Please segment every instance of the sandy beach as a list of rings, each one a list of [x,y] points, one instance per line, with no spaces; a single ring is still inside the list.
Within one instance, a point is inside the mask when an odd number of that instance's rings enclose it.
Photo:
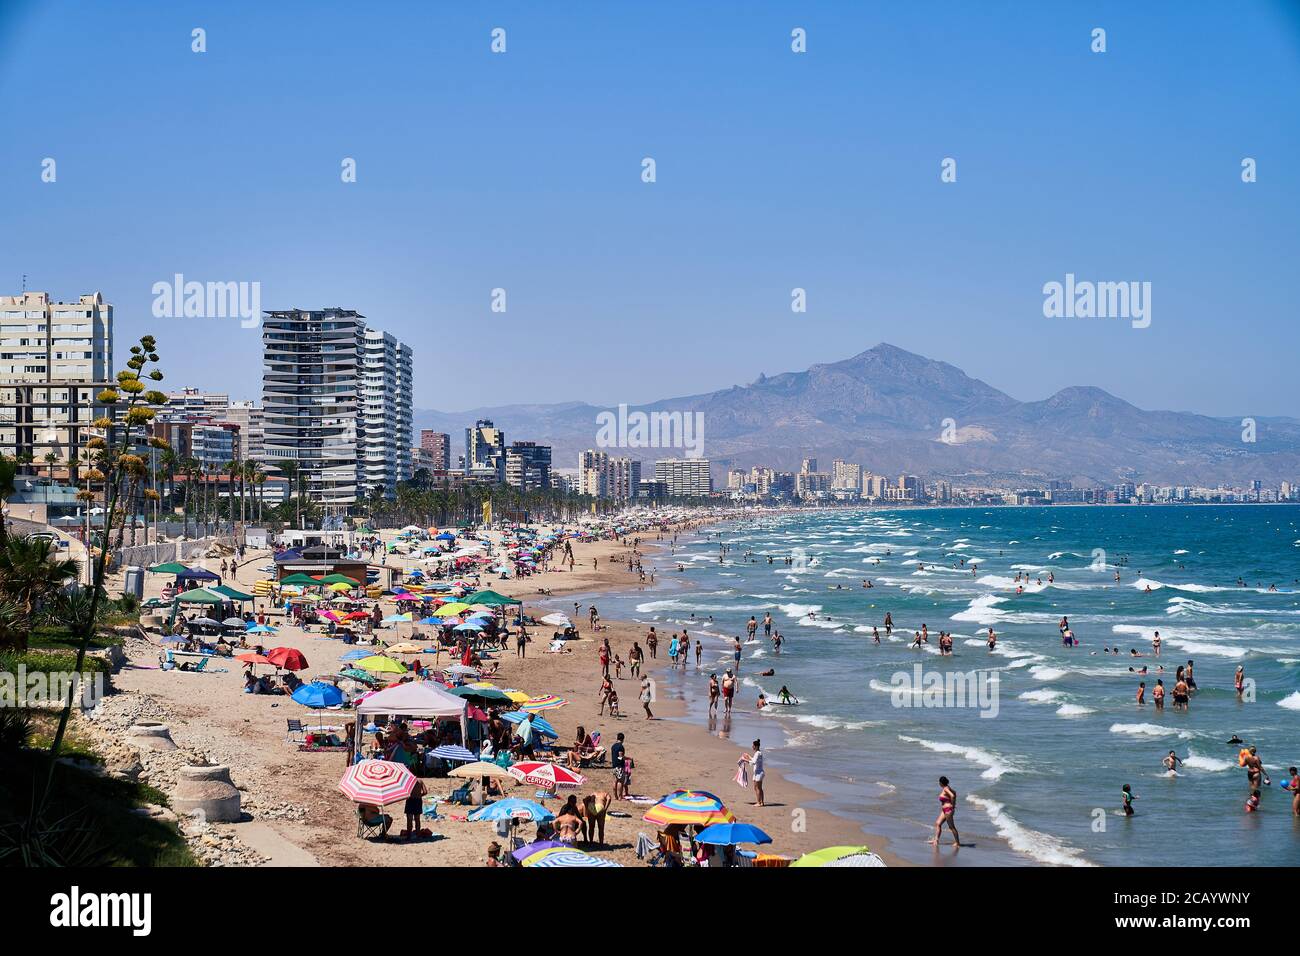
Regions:
[[[353,805],[336,788],[347,758],[340,752],[301,752],[285,733],[288,718],[310,719],[311,712],[286,697],[243,694],[242,664],[225,658],[211,662],[225,669],[198,673],[158,670],[157,634],[149,640],[130,639],[125,647],[129,662],[114,677],[115,693],[103,702],[95,720],[79,719],[104,738],[118,736],[140,717],[166,721],[180,750],[172,754],[141,753],[150,781],[167,790],[179,764],[198,755],[229,766],[234,783],[242,790],[247,820],[207,826],[194,840],[209,862],[219,865],[366,865],[474,866],[484,864],[486,848],[495,837],[492,825],[461,820],[469,808],[438,804],[439,819],[428,823],[437,838],[421,842],[369,841],[357,837]],[[615,682],[624,715],[618,719],[599,715],[599,638],[608,637],[615,652],[625,658],[634,639],[646,646],[641,626],[606,620],[597,636],[589,632],[585,605],[575,619],[583,639],[568,642],[571,653],[545,654],[547,632],[535,630],[525,658],[516,658],[514,649],[500,653],[496,685],[567,698],[569,705],[545,713],[567,747],[578,725],[600,733],[607,747],[621,731],[636,768],[631,792],[655,798],[678,787],[705,789],[720,795],[740,820],[761,826],[775,841],[762,850],[789,856],[831,845],[866,844],[896,866],[884,839],[863,832],[855,822],[809,806],[819,795],[790,782],[768,767],[765,807],[752,806],[753,792],[734,783],[740,747],[682,719],[687,704],[678,690],[654,702],[655,720],[646,720],[637,701],[638,683],[627,675]],[[505,582],[485,575],[482,585],[523,600],[531,612],[542,588],[558,596],[638,587],[636,575],[627,574],[627,548],[613,540],[574,543],[575,571],[558,568]],[[634,854],[639,832],[654,839],[656,828],[640,819],[647,808],[622,801],[608,819],[604,846],[578,844],[598,855],[631,866],[645,865]],[[302,677],[334,671],[347,647],[340,641],[285,625],[271,643],[301,649],[311,665]],[[249,552],[231,584],[249,591],[271,559],[268,552]],[[577,795],[614,788],[610,769],[592,768]],[[446,796],[455,780],[425,779],[431,795]],[[386,641],[411,633],[409,624],[381,633]],[[520,784],[510,795],[533,799],[535,787]],[[663,653],[645,669],[652,676],[668,663]],[[326,723],[343,724],[347,712],[327,712]],[[149,594],[162,588],[163,576],[149,575]],[[641,546],[644,554],[655,542],[645,535]],[[388,809],[400,818],[400,805]]]

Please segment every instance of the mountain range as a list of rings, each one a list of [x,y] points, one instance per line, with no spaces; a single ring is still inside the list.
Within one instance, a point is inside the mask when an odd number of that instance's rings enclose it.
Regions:
[[[728,469],[760,465],[795,471],[804,457],[817,457],[821,470],[829,471],[832,457],[854,462],[881,475],[911,474],[1005,487],[1024,485],[1027,479],[1067,478],[1082,487],[1128,481],[1173,485],[1246,485],[1255,478],[1270,484],[1300,479],[1300,421],[1285,417],[1255,418],[1254,441],[1243,440],[1248,428],[1242,417],[1218,418],[1185,412],[1143,410],[1095,386],[1070,386],[1041,401],[1022,402],[950,365],[883,343],[844,360],[754,380],[751,384],[637,405],[631,410],[703,413],[704,456],[712,460],[716,481]],[[481,418],[491,419],[510,441],[524,439],[552,445],[554,468],[575,468],[580,450],[597,447],[598,415],[609,407],[572,402],[476,408],[454,413],[416,409],[415,426],[451,433],[453,455],[463,453],[464,428]],[[651,463],[655,458],[683,456],[684,452],[652,448],[606,449]]]

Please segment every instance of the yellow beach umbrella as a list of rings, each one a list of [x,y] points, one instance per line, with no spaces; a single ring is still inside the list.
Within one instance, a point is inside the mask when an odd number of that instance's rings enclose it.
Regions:
[[[404,664],[381,655],[373,655],[357,661],[354,666],[360,669],[373,673],[389,673],[402,674],[407,673],[408,669]]]
[[[457,616],[470,608],[468,605],[458,602],[451,602],[440,607],[432,612],[433,616],[444,617],[450,617]]]

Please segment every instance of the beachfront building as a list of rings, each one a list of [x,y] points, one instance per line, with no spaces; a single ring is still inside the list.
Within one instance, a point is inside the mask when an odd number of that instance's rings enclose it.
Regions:
[[[318,310],[293,309],[267,312],[263,321],[264,367],[262,420],[264,461],[289,463],[302,475],[293,482],[331,518],[346,514],[372,487],[394,495],[397,482],[410,478],[413,401],[413,358],[411,350],[388,334],[365,326],[364,316],[353,310],[333,308]]]
[[[412,434],[413,400],[412,388],[413,362],[411,349],[389,333],[366,327],[363,338],[358,436],[358,482],[362,494],[380,493],[387,498],[395,498],[398,482],[409,480],[413,472],[410,452]]]
[[[224,414],[225,420],[238,426],[240,439],[239,456],[241,460],[265,462],[263,408],[253,401],[236,401],[230,403]]]
[[[505,457],[504,432],[494,426],[493,421],[480,419],[465,431],[465,452],[464,469],[467,476],[479,477],[501,483],[505,478]]]
[[[552,450],[550,446],[542,445],[529,441],[516,441],[505,450],[505,483],[526,492],[550,490],[551,485],[551,470]]]
[[[589,449],[579,453],[578,472],[580,493],[594,497],[621,500],[628,500],[639,495],[642,471],[642,462],[626,457],[612,457],[606,452]]]
[[[694,458],[682,459],[670,458],[656,460],[655,467],[654,481],[664,483],[668,497],[697,497],[710,495],[713,491],[710,459]]]
[[[54,478],[68,478],[68,462],[78,460],[94,419],[110,412],[94,403],[98,392],[113,380],[112,330],[114,309],[98,292],[80,296],[77,302],[52,301],[48,292],[27,292],[12,296],[0,296],[0,453],[27,463],[27,468]]]
[[[429,429],[421,429],[420,448],[429,454],[431,463],[430,470],[446,470],[452,467],[450,449],[450,435]]]

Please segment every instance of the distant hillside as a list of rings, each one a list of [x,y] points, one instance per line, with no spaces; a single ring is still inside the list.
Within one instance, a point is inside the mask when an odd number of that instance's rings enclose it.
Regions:
[[[1021,402],[950,365],[884,343],[845,360],[758,379],[751,384],[636,406],[634,410],[703,412],[705,453],[714,462],[716,478],[727,468],[763,464],[790,471],[806,456],[817,457],[824,471],[835,456],[856,462],[878,473],[957,477],[1009,485],[1024,477],[1060,477],[1105,484],[1120,480],[1197,484],[1243,484],[1255,478],[1269,482],[1300,479],[1300,422],[1289,418],[1258,418],[1255,444],[1243,443],[1241,418],[1221,419],[1183,412],[1142,410],[1096,387],[1070,386],[1039,402]],[[463,429],[477,418],[488,418],[505,431],[508,440],[525,439],[552,444],[555,467],[574,468],[579,451],[596,446],[597,416],[606,407],[577,403],[488,407],[453,413],[417,409],[415,426],[451,432],[453,454],[463,453]],[[646,462],[675,453],[644,448],[625,452]]]

